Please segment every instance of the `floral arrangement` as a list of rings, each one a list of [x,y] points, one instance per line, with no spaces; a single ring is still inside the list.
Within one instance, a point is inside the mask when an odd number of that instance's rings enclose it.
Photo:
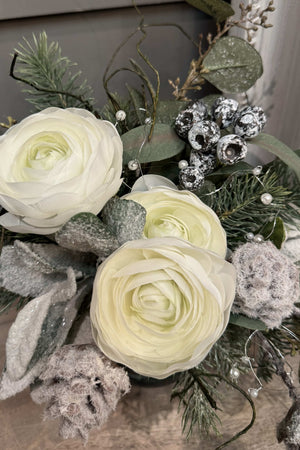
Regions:
[[[195,427],[201,432],[217,431],[218,386],[222,382],[236,389],[249,401],[253,416],[250,424],[219,449],[252,427],[255,416],[254,400],[265,383],[275,374],[282,378],[293,401],[290,411],[278,427],[278,439],[293,449],[299,445],[300,401],[284,356],[299,352],[299,252],[299,197],[300,156],[277,139],[262,132],[267,119],[262,109],[255,105],[241,105],[227,95],[246,92],[262,74],[262,60],[250,42],[258,27],[268,28],[267,17],[274,9],[272,0],[263,8],[255,1],[240,5],[240,17],[235,16],[231,6],[222,0],[187,0],[190,4],[216,19],[216,35],[200,38],[198,59],[192,60],[185,82],[170,81],[175,99],[164,101],[159,96],[159,74],[141,48],[148,26],[137,7],[141,22],[133,34],[141,33],[136,49],[143,65],[132,59],[128,70],[135,73],[143,88],[129,87],[126,99],[109,90],[109,82],[120,70],[111,69],[127,37],[114,54],[102,78],[109,102],[99,111],[95,109],[91,89],[72,69],[72,62],[62,56],[58,43],[48,44],[46,33],[18,45],[11,66],[11,76],[25,85],[28,98],[38,111],[18,123],[9,117],[6,131],[0,138],[0,189],[2,248],[0,260],[1,313],[15,304],[19,312],[10,329],[6,345],[6,364],[0,381],[0,398],[5,399],[30,386],[33,401],[46,404],[45,418],[61,417],[60,435],[64,438],[80,437],[86,441],[90,430],[103,424],[132,383],[142,380],[152,385],[158,379],[174,383],[172,398],[177,398],[183,411],[183,430],[189,436]],[[268,165],[252,167],[245,160],[249,141],[271,152],[277,157]],[[253,386],[246,392],[239,385],[239,377],[248,371],[253,375]],[[206,81],[225,93],[199,97],[202,86]],[[234,26],[247,30],[248,41],[226,34]],[[156,78],[154,84],[147,70]]]

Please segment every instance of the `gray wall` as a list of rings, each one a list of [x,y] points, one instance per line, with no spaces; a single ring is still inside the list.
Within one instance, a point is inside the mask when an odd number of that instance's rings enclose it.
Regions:
[[[106,101],[102,85],[102,75],[113,51],[128,34],[137,27],[140,19],[131,4],[131,0],[54,0],[50,1],[36,0],[0,0],[0,121],[4,121],[9,114],[18,120],[33,111],[33,107],[26,102],[21,91],[21,86],[8,76],[13,50],[24,36],[29,40],[33,33],[37,34],[45,29],[50,41],[54,40],[60,43],[63,55],[67,56],[78,65],[94,89],[97,105],[100,109]],[[197,55],[197,49],[176,29],[170,27],[156,28],[151,29],[143,48],[150,60],[159,71],[162,83],[161,92],[163,98],[171,98],[171,90],[167,80],[179,76],[184,80],[191,58]],[[147,23],[176,22],[196,38],[201,31],[205,35],[214,24],[209,18],[184,2],[145,0],[139,2]],[[126,66],[129,57],[137,58],[134,40],[127,45],[117,59],[115,68]],[[111,86],[118,91],[124,90],[125,75],[118,75]],[[135,84],[137,79],[132,79],[130,84]]]

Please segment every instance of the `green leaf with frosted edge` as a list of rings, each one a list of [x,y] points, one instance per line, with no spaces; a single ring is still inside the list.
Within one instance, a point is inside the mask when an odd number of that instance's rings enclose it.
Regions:
[[[243,315],[239,314],[233,314],[231,313],[229,321],[229,323],[242,327],[253,330],[265,330],[269,329],[267,327],[261,320],[257,319],[253,319]]]
[[[189,101],[181,101],[167,100],[165,101],[159,101],[157,106],[156,115],[156,123],[160,123],[167,124],[171,126],[174,126],[175,120],[179,113],[185,109],[190,103]]]
[[[157,123],[154,127],[154,131],[150,141],[147,140],[147,136],[150,130],[150,128],[143,125],[129,131],[121,136],[124,151],[123,156],[123,164],[127,165],[130,160],[138,159],[142,163],[157,161],[163,160],[174,156],[181,152],[184,148],[185,144],[176,134],[173,128],[169,125]],[[145,145],[141,144],[146,140]]]
[[[262,234],[264,238],[269,240],[272,241],[275,246],[279,249],[280,249],[282,245],[286,238],[286,234],[283,221],[281,218],[277,217],[275,223],[272,221],[268,223],[260,230],[260,234]]]
[[[118,197],[113,197],[105,206],[101,213],[104,223],[107,224],[116,236],[120,245],[128,241],[133,240],[140,239],[142,236],[146,218],[146,211],[144,207],[138,203],[131,200],[121,199]]]
[[[270,152],[275,155],[279,158],[287,165],[294,170],[300,182],[300,157],[296,152],[291,149],[285,144],[273,136],[263,133],[262,133],[252,139],[251,138],[251,143],[260,147]]]
[[[59,230],[55,234],[55,240],[62,247],[83,252],[91,252],[101,257],[110,255],[119,245],[115,235],[111,231],[108,226],[103,223],[97,216],[91,213],[83,212],[74,216]]]
[[[222,0],[186,0],[187,3],[191,5],[209,15],[213,17],[216,21],[220,23],[224,21],[228,17],[234,15],[234,11],[229,4]]]
[[[200,75],[223,92],[234,93],[244,92],[254,85],[257,79],[262,75],[263,71],[262,60],[260,55],[251,45],[241,38],[229,36],[221,38],[213,46],[208,54],[203,61],[203,68]]]

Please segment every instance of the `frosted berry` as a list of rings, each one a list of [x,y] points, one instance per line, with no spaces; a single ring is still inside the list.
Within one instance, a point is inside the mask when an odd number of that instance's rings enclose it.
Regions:
[[[264,113],[263,109],[257,106],[251,107],[253,106],[247,106],[240,111],[237,115],[234,124],[234,133],[242,137],[247,138],[252,138],[256,136],[261,132],[264,127],[266,123],[266,117]]]
[[[194,124],[202,120],[203,117],[201,112],[191,106],[191,107],[188,108],[180,112],[176,118],[175,123],[175,130],[176,132],[181,138],[186,139],[188,135],[189,130],[191,129]]]
[[[204,176],[202,171],[195,167],[189,166],[187,168],[183,169],[179,172],[179,180],[180,184],[184,189],[191,190],[191,191],[196,190],[200,188],[204,182]]]
[[[208,113],[207,108],[203,101],[199,100],[197,101],[191,105],[191,108],[197,111],[201,117],[201,120],[205,120],[208,116]]]
[[[212,116],[213,118],[220,128],[226,128],[230,126],[233,122],[237,113],[239,105],[237,101],[232,99],[227,99],[224,97],[219,97],[214,103],[212,109]]]
[[[215,169],[217,164],[217,160],[215,152],[213,153],[201,153],[193,151],[192,151],[190,155],[190,165],[195,167],[200,170],[203,174],[205,176],[211,173]]]
[[[191,146],[194,150],[204,152],[210,151],[220,138],[220,130],[218,126],[215,122],[204,120],[192,126],[188,133],[188,139]]]
[[[217,156],[220,162],[225,165],[232,165],[243,159],[247,153],[247,145],[245,141],[238,135],[231,134],[222,137],[218,142],[217,147]]]

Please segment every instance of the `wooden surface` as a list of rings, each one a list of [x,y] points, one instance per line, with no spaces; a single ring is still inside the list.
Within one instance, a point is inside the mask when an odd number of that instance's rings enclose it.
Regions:
[[[97,449],[176,450],[191,449],[210,450],[215,448],[233,435],[250,421],[251,413],[249,405],[235,392],[224,387],[224,399],[218,404],[222,409],[222,437],[217,440],[214,436],[201,439],[196,435],[187,442],[181,435],[180,416],[177,412],[177,403],[169,400],[171,385],[153,388],[141,387],[133,387],[130,393],[119,404],[116,411],[110,418],[107,424],[100,430],[93,430],[90,434],[90,440],[85,448],[81,441],[75,440],[62,441],[58,435],[57,421],[42,421],[43,407],[33,403],[27,390],[10,399],[0,402],[0,450],[73,450],[82,449],[91,450]],[[245,435],[227,447],[230,450],[276,450],[285,448],[284,444],[278,444],[276,438],[276,425],[285,415],[291,404],[285,388],[276,376],[274,381],[266,386],[255,401],[257,412],[257,420],[253,428]],[[9,327],[14,317],[14,312],[0,316],[1,365],[3,366],[5,341]],[[255,381],[252,377],[240,380],[242,387],[255,386]],[[293,364],[295,368],[298,362],[295,357]]]

